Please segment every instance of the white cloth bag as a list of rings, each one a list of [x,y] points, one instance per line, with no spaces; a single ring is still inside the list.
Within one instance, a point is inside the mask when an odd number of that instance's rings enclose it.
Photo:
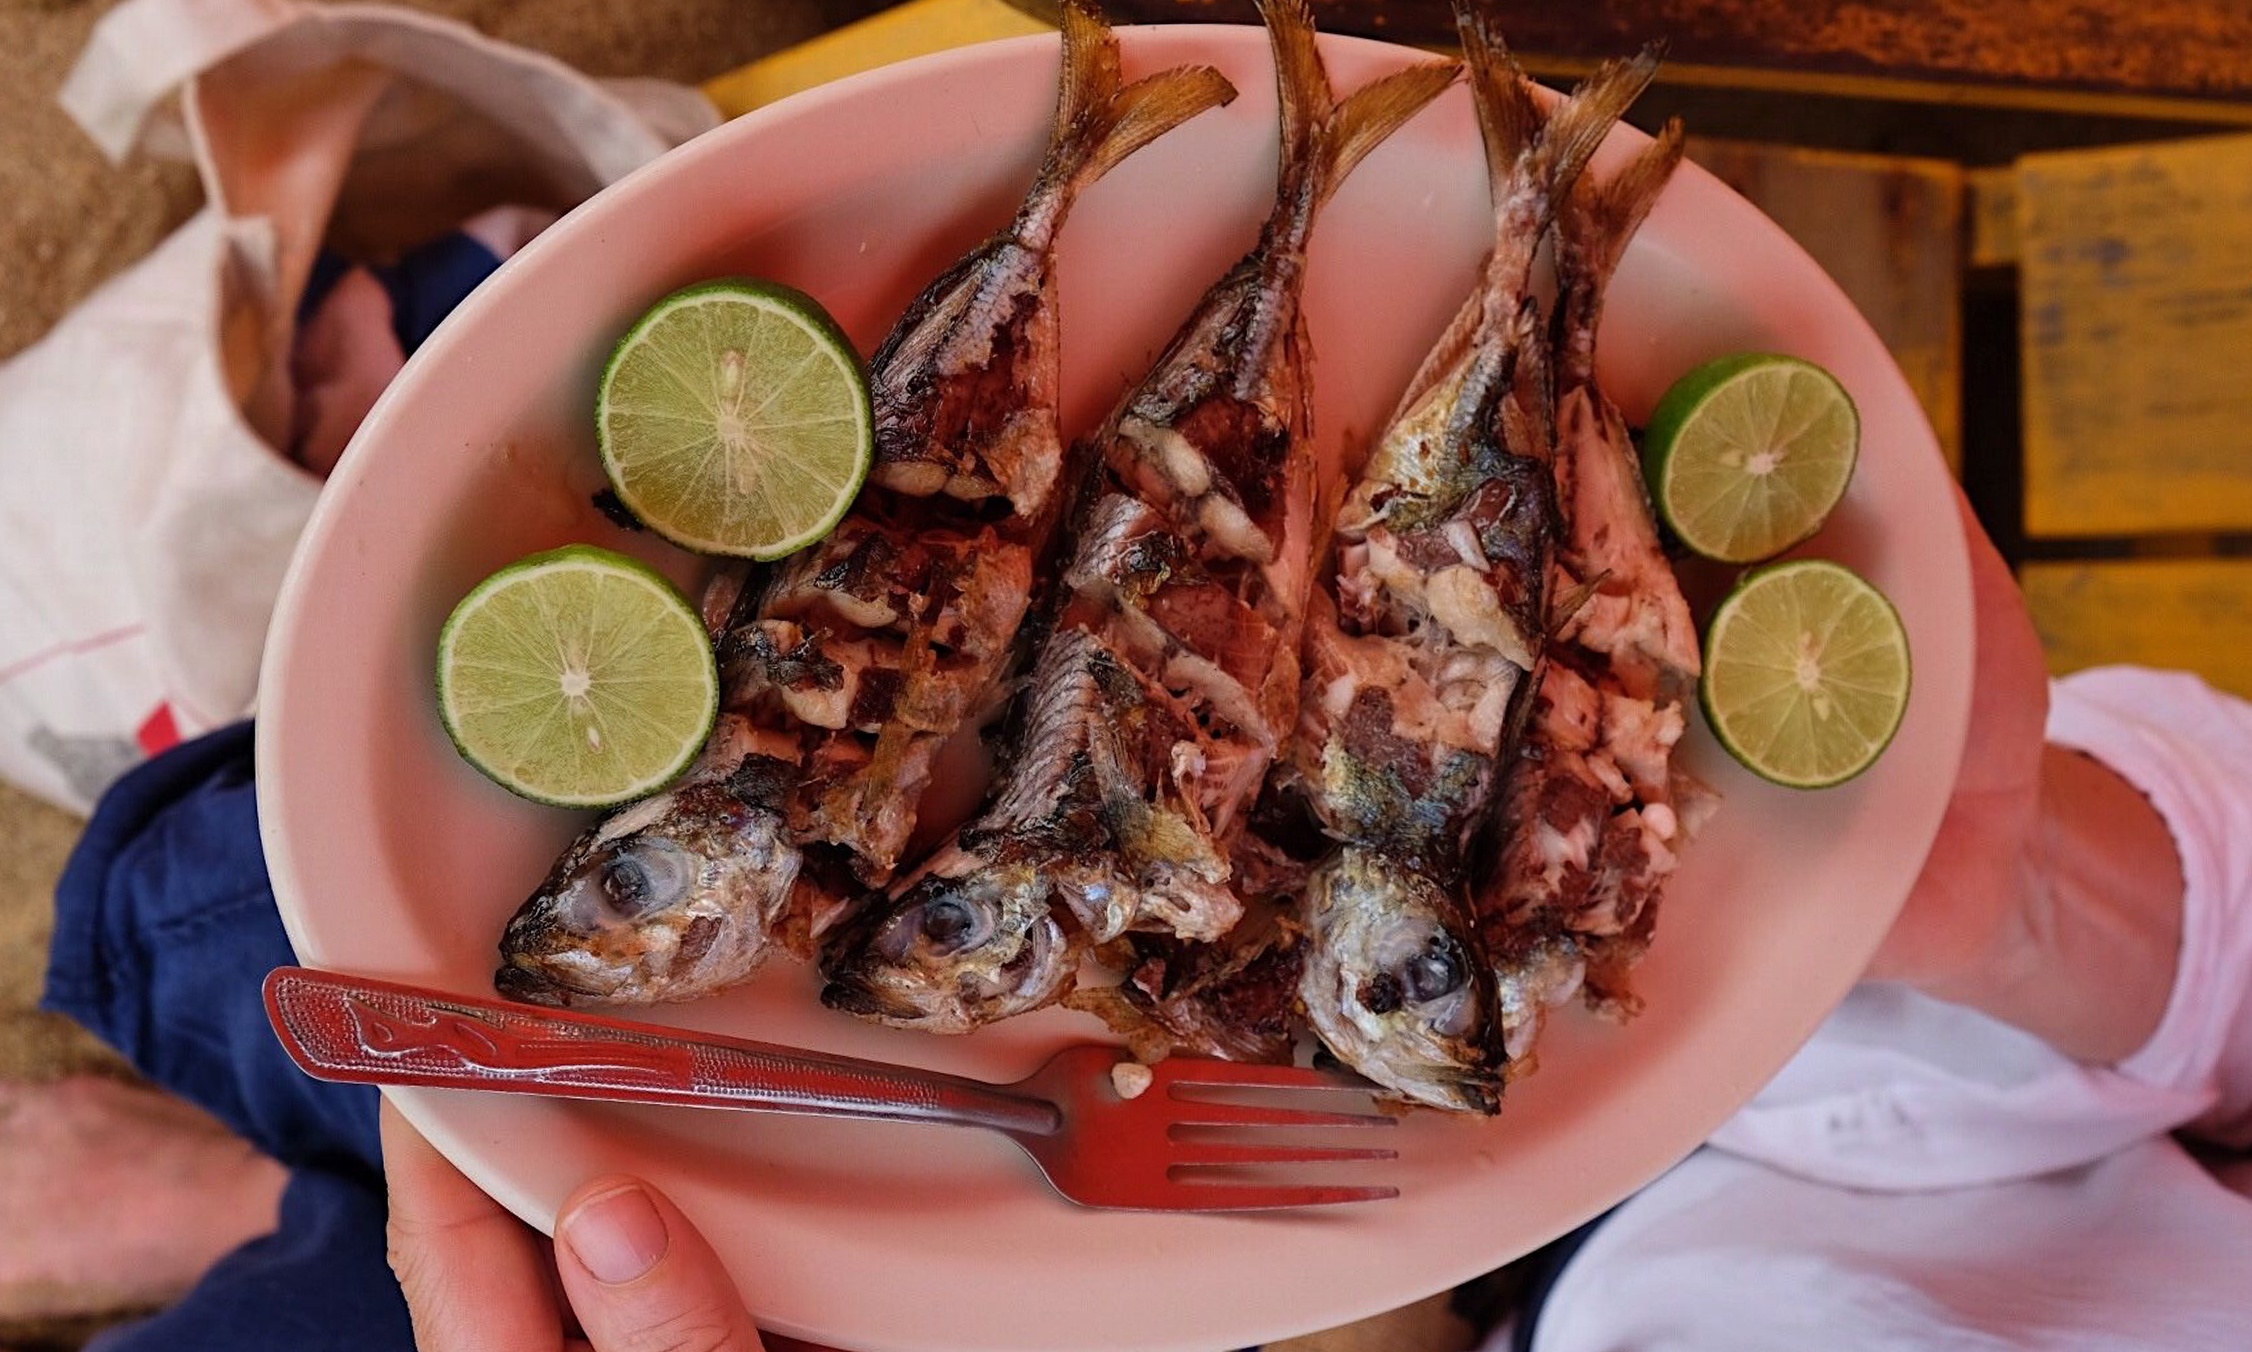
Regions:
[[[64,106],[114,160],[138,149],[193,158],[205,186],[206,206],[139,264],[104,285],[39,343],[0,367],[0,776],[65,807],[84,812],[106,784],[147,754],[248,714],[272,603],[321,481],[287,457],[294,401],[289,369],[297,309],[316,255],[333,226],[359,241],[443,233],[454,202],[528,183],[565,208],[717,121],[696,91],[656,81],[595,81],[550,58],[493,41],[453,22],[374,5],[316,6],[289,0],[130,0],[103,19],[61,93]]]

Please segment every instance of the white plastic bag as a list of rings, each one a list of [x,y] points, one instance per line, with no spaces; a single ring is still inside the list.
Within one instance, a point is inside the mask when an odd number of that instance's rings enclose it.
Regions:
[[[292,0],[131,0],[104,18],[61,94],[66,108],[113,159],[139,149],[192,157],[205,185],[206,207],[145,259],[101,288],[41,342],[0,367],[0,775],[58,804],[84,812],[105,785],[145,755],[249,713],[270,607],[321,482],[285,455],[294,415],[290,360],[299,301],[325,236],[408,243],[458,222],[461,203],[501,180],[537,185],[554,206],[567,207],[716,121],[714,110],[693,90],[653,81],[596,82],[547,57],[492,41],[457,23],[373,5],[304,6]]]

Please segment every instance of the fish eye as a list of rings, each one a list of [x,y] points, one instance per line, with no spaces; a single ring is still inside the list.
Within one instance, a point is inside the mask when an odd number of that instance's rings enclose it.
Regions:
[[[921,927],[923,935],[942,951],[951,952],[982,942],[987,926],[983,909],[957,895],[936,896],[922,906]]]
[[[1407,999],[1418,1004],[1426,1003],[1454,992],[1465,983],[1467,972],[1458,950],[1446,936],[1440,935],[1431,946],[1408,960],[1402,970],[1401,981]]]
[[[673,903],[688,889],[694,870],[689,854],[669,841],[645,840],[619,851],[603,863],[597,878],[603,895],[613,911],[630,918]]]

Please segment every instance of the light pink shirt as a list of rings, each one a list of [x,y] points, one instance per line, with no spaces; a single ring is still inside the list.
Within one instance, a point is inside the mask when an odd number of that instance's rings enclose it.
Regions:
[[[2015,1028],[1899,987],[1857,989],[1789,1066],[1700,1152],[1617,1210],[1562,1273],[1538,1322],[1534,1352],[1762,1352],[1766,1349],[2190,1349],[2231,1352],[2252,1350],[2252,1166],[2227,1156],[2252,1144],[2252,707],[2183,675],[2120,668],[2086,672],[2056,684],[2048,735],[2109,765],[2149,796],[2175,836],[2187,883],[2181,963],[2167,1010],[2150,1043],[2114,1068],[2083,1067]]]

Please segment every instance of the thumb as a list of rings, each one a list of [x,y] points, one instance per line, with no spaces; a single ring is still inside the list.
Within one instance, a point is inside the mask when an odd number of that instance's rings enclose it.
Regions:
[[[556,1228],[556,1261],[565,1294],[595,1352],[758,1352],[760,1339],[727,1271],[712,1248],[670,1201],[634,1178],[612,1177],[587,1184],[563,1204]]]

